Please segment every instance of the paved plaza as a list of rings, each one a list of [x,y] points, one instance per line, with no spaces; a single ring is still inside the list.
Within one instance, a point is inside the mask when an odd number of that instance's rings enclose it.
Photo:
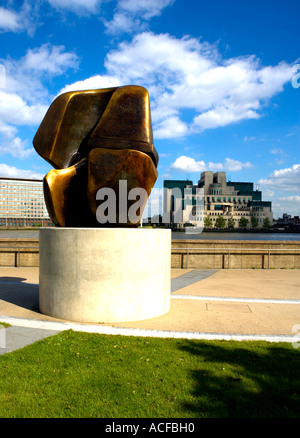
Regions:
[[[295,342],[297,330],[300,326],[300,270],[192,270],[172,269],[171,274],[171,307],[168,313],[159,317],[137,322],[85,324],[79,322],[59,320],[39,312],[39,268],[2,268],[0,272],[0,322],[10,323],[11,327],[0,330],[0,354],[15,350],[50,335],[69,329],[107,334],[114,334],[202,339],[257,339],[275,341]]]

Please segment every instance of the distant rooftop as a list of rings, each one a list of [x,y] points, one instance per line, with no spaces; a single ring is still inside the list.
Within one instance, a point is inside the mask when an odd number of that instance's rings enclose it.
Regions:
[[[35,179],[31,178],[33,179],[25,178],[20,178],[4,177],[0,177],[0,180],[5,180],[18,181],[22,181],[39,182],[43,182],[43,180]]]

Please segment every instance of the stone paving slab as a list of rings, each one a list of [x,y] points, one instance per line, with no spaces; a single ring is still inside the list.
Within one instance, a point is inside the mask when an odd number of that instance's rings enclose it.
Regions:
[[[261,299],[263,298],[280,299],[300,299],[300,270],[256,270],[246,269],[244,270],[219,270],[215,272],[210,276],[186,285],[181,289],[176,289],[175,294],[194,295],[208,296],[231,297],[241,298],[245,297]],[[180,277],[175,280],[179,282]],[[184,279],[185,275],[180,278]]]
[[[170,274],[172,281],[171,308],[168,314],[142,321],[113,324],[82,324],[78,322],[63,321],[40,313],[38,306],[38,268],[0,268],[0,322],[10,322],[13,326],[5,330],[7,337],[7,349],[14,350],[44,337],[69,328],[100,333],[144,336],[179,337],[198,339],[261,339],[291,341],[295,335],[293,329],[300,324],[300,270],[172,270]]]
[[[53,330],[31,328],[29,327],[11,326],[1,330],[0,355],[6,353],[14,351],[22,348],[35,342],[58,333],[60,332]],[[5,335],[3,336],[2,332],[5,332]]]
[[[195,283],[202,281],[207,278],[219,271],[217,270],[188,270],[190,271],[186,272],[181,275],[176,276],[176,278],[173,277],[171,283],[171,293],[172,293]]]

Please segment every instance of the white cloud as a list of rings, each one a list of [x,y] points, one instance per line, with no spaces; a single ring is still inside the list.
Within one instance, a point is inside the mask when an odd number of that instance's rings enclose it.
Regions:
[[[99,11],[99,6],[102,0],[48,0],[49,3],[54,7],[58,9],[64,9],[69,10],[76,13],[80,15],[82,14],[84,15],[88,13],[98,13]]]
[[[19,9],[18,11],[4,8],[5,7],[0,7],[0,33],[7,32],[21,32],[26,31],[31,36],[33,35],[36,28],[40,23],[39,10],[41,1],[35,2],[28,0],[24,0],[22,5],[18,5]],[[11,1],[7,3],[13,4],[13,2]]]
[[[248,162],[243,163],[237,160],[226,158],[224,163],[223,168],[225,171],[239,171],[243,169],[244,168],[250,168],[253,166],[251,162],[248,161]]]
[[[146,23],[152,18],[161,14],[163,9],[173,4],[175,0],[119,0],[112,20],[103,22],[106,28],[106,33],[114,35],[126,32],[135,32],[140,31],[145,28]]]
[[[65,92],[84,90],[107,88],[121,86],[120,79],[116,77],[96,75],[81,81],[78,81],[72,84],[67,85],[57,94],[61,94]]]
[[[20,96],[15,93],[6,93],[0,91],[0,120],[2,128],[2,133],[9,132],[10,128],[4,125],[10,125],[8,124],[17,125],[34,125],[40,122],[45,113],[48,108],[48,106],[37,103],[35,104],[29,104]]]
[[[298,195],[295,196],[281,197],[278,198],[279,201],[286,201],[291,202],[289,201],[295,202],[300,204],[300,196],[296,196]]]
[[[170,115],[175,116],[184,124],[182,112],[186,108],[194,112],[193,120],[189,124],[188,128],[189,132],[200,132],[206,129],[221,127],[244,120],[259,118],[266,103],[276,94],[282,91],[284,86],[292,77],[292,66],[284,62],[275,66],[261,67],[258,60],[254,57],[234,58],[223,60],[215,46],[188,36],[178,39],[167,34],[156,35],[150,32],[144,32],[137,35],[129,42],[122,42],[117,49],[108,53],[105,62],[108,75],[119,77],[122,84],[135,83],[146,86],[149,90],[152,104],[153,118],[154,123],[162,124]],[[181,129],[177,131],[163,130],[167,138],[174,138],[182,135]],[[160,119],[156,117],[156,113],[167,115]]]
[[[274,148],[273,150],[272,148],[269,152],[274,155],[278,155],[276,154],[282,155],[284,154],[284,150],[283,149]]]
[[[18,60],[10,59],[2,60],[2,64],[5,70],[6,85],[5,90],[6,93],[15,93],[29,102],[41,103],[46,97],[49,101],[49,92],[44,82],[55,76],[62,75],[70,69],[76,70],[79,64],[79,57],[72,51],[70,52],[66,51],[64,46],[58,46],[47,43],[32,49],[28,49],[25,55]]]
[[[155,138],[159,139],[164,138],[184,137],[188,132],[188,128],[187,124],[180,120],[179,117],[175,116],[170,116],[156,124],[155,128],[154,133]]]
[[[74,52],[66,52],[64,46],[51,45],[48,43],[33,49],[29,49],[24,57],[20,60],[21,67],[24,71],[28,71],[35,72],[41,74],[47,73],[47,75],[60,75],[70,68],[77,69],[79,60],[77,56]]]
[[[0,148],[0,155],[7,153],[17,158],[22,159],[28,158],[34,151],[33,147],[32,146],[28,147],[28,143],[27,141],[23,141],[18,137],[16,137],[8,141],[1,143]]]
[[[193,158],[185,156],[180,156],[180,157],[176,159],[174,163],[171,164],[170,168],[176,170],[190,172],[201,172],[207,169],[207,167],[204,161],[203,160],[197,161]]]
[[[118,5],[119,9],[135,14],[139,14],[145,19],[147,20],[155,16],[160,15],[164,8],[173,4],[175,0],[150,0],[152,1],[146,0],[119,0]]]
[[[135,35],[130,42],[122,41],[116,49],[109,52],[105,58],[106,75],[89,78],[82,82],[68,85],[67,90],[77,85],[86,85],[90,87],[89,83],[118,85],[133,84],[145,86],[150,92],[153,127],[156,138],[179,138],[208,129],[212,129],[251,119],[258,119],[266,109],[266,104],[273,96],[282,91],[285,84],[291,79],[293,72],[292,66],[284,62],[274,66],[261,67],[258,59],[253,56],[232,58],[228,60],[223,60],[215,45],[187,36],[179,39],[167,34],[155,34],[151,32],[143,32]],[[185,109],[189,110],[190,120],[185,120],[184,113]],[[138,8],[137,3],[128,1],[127,6],[131,4]],[[251,138],[245,137],[245,142]]]
[[[20,24],[18,14],[13,11],[0,7],[0,31],[17,31],[21,26],[21,22]]]
[[[267,178],[263,178],[258,181],[260,185],[269,189],[284,191],[296,192],[300,192],[300,164],[294,164],[293,167],[276,170],[270,174]]]
[[[106,33],[112,35],[114,35],[124,33],[130,33],[134,30],[136,31],[137,29],[142,30],[142,26],[140,21],[126,14],[117,12],[114,15],[113,19],[110,21],[105,21],[104,19],[104,24],[106,28]]]
[[[300,215],[300,196],[298,195],[300,192],[300,164],[294,164],[293,166],[273,171],[267,178],[261,178],[258,183],[263,193],[265,199],[267,196],[272,197],[272,209],[275,218],[282,216],[283,213],[287,213],[292,215]]]
[[[76,69],[78,62],[78,58],[75,53],[65,51],[64,46],[53,46],[49,44],[45,44],[40,47],[29,49],[25,55],[18,61],[11,59],[3,60],[2,64],[5,70],[5,88],[0,88],[0,137],[1,143],[0,153],[9,153],[14,156],[20,158],[25,158],[29,156],[32,150],[27,148],[27,144],[17,135],[19,126],[34,126],[40,123],[47,110],[52,99],[46,86],[45,81],[55,76],[62,74],[71,68]]]
[[[31,170],[27,170],[19,169],[13,166],[10,166],[6,164],[2,163],[0,163],[0,174],[2,177],[21,178],[39,179],[43,179],[44,175],[37,172]]]
[[[206,163],[202,160],[197,161],[193,158],[185,156],[181,156],[176,159],[174,163],[171,164],[170,169],[177,170],[183,172],[200,172],[208,170],[215,171],[229,171],[233,172],[242,170],[244,168],[249,168],[253,165],[249,162],[243,163],[239,161],[230,158],[226,158],[224,163],[216,163],[210,162]]]
[[[233,105],[230,107],[218,105],[215,108],[215,109],[205,112],[198,116],[194,118],[194,129],[200,128],[200,130],[212,129],[214,128],[223,127],[232,123],[239,122],[240,120],[255,119],[259,118],[259,114],[252,110],[238,105]]]
[[[275,218],[281,217],[285,213],[289,214],[293,217],[294,216],[300,216],[300,196],[288,196],[284,197],[279,197],[274,201],[272,202],[272,206],[273,214]]]

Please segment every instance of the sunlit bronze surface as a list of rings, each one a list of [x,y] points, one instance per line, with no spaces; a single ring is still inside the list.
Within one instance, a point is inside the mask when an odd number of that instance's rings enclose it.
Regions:
[[[32,142],[37,152],[54,167],[44,178],[44,190],[45,200],[50,217],[57,226],[67,227],[138,226],[140,221],[134,223],[128,219],[124,223],[124,211],[119,211],[119,196],[124,195],[119,193],[119,181],[126,181],[127,199],[130,191],[135,188],[142,188],[148,197],[157,178],[158,155],[153,144],[149,94],[145,88],[137,86],[124,86],[124,87],[64,93],[54,100],[43,120]],[[99,188],[112,188],[116,192],[117,206],[117,223],[99,223],[96,216],[97,209],[101,201],[97,201],[96,196]],[[140,218],[147,200],[146,196],[140,203]],[[129,200],[127,205],[128,210],[135,200]]]

